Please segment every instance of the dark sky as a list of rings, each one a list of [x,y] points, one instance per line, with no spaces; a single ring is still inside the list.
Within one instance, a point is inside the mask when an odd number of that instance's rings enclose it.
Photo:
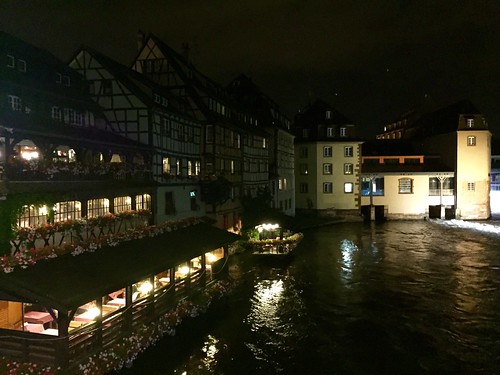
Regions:
[[[190,43],[192,60],[198,69],[224,86],[239,73],[246,73],[291,117],[312,98],[319,97],[329,102],[358,125],[361,135],[370,137],[388,121],[414,106],[424,103],[440,106],[465,98],[471,99],[487,118],[493,133],[500,133],[500,0],[418,0],[361,0],[172,0],[168,1],[128,0],[49,0],[41,1],[0,0],[0,29],[48,50],[66,62],[81,44],[86,44],[127,65],[131,63],[137,50],[136,37],[138,29],[154,33],[179,52],[183,42]]]

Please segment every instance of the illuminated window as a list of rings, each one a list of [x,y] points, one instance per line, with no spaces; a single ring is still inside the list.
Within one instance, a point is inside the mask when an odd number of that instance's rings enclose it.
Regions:
[[[114,200],[114,213],[120,213],[127,212],[132,210],[132,201],[130,196],[123,196],[121,197],[115,197]]]
[[[474,126],[474,119],[472,118],[468,118],[467,121],[467,127],[469,128],[473,128]]]
[[[192,176],[193,174],[193,164],[191,160],[188,160],[187,168],[188,168],[187,172],[188,176]]]
[[[230,163],[230,168],[231,174],[234,174],[235,172],[235,164],[234,160],[231,160]]]
[[[325,114],[325,118],[327,119],[331,119],[331,113],[333,113],[329,110],[327,110]]]
[[[54,222],[62,222],[70,220],[81,219],[81,202],[77,201],[66,201],[64,202],[59,202],[54,205]]]
[[[345,127],[341,127],[340,130],[340,137],[345,137],[347,136],[346,129]]]
[[[146,210],[151,211],[151,196],[148,194],[142,194],[140,195],[136,195],[136,210]]]
[[[344,193],[353,193],[353,188],[354,184],[350,182],[346,182],[345,184],[344,182]]]
[[[177,176],[181,176],[182,174],[181,161],[182,160],[178,159],[176,161],[176,172]]]
[[[163,157],[163,161],[162,163],[163,169],[162,167],[163,173],[168,175],[171,174],[171,167],[169,157]]]
[[[333,183],[331,182],[324,182],[323,185],[323,193],[332,193],[333,191]]]
[[[123,288],[110,293],[102,298],[102,315],[103,317],[112,313],[126,306],[126,300],[125,296],[126,294],[126,290],[127,289]]]
[[[334,137],[334,129],[333,127],[329,127],[325,130],[327,130],[326,135],[328,137]]]
[[[476,137],[474,136],[468,136],[467,139],[467,145],[470,146],[476,146]]]
[[[353,164],[349,163],[345,163],[344,166],[344,174],[353,174]]]
[[[332,147],[330,146],[325,146],[323,149],[323,156],[326,157],[332,157]]]
[[[266,149],[267,147],[267,140],[264,136],[262,139],[262,148]]]
[[[198,176],[199,175],[201,174],[201,162],[199,161],[195,161],[195,167],[194,174]]]
[[[347,157],[353,157],[353,147],[351,146],[345,146],[344,149],[344,156]]]
[[[403,178],[399,179],[399,193],[402,194],[409,194],[413,193],[413,179],[407,178]]]
[[[331,163],[324,163],[323,166],[323,174],[332,174],[333,168]]]
[[[104,214],[109,214],[109,200],[105,198],[101,198],[99,199],[92,199],[87,202],[87,217],[90,218],[101,216],[106,215]]]
[[[18,227],[22,228],[31,227],[35,227],[47,224],[48,216],[48,209],[46,205],[24,205],[22,211],[22,212],[19,216],[17,222]]]

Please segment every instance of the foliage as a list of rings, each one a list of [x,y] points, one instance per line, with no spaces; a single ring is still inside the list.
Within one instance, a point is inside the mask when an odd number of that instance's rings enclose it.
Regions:
[[[221,205],[229,199],[231,195],[231,189],[232,185],[231,182],[222,176],[218,176],[217,178],[201,182],[202,199],[205,203],[210,204],[216,205]]]

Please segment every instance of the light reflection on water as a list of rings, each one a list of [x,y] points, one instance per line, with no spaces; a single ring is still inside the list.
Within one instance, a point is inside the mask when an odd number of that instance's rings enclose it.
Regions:
[[[228,306],[208,318],[211,324],[197,332],[185,330],[181,341],[191,341],[177,358],[165,356],[165,364],[155,373],[196,375],[207,374],[325,374],[500,374],[500,236],[493,231],[483,232],[462,226],[423,222],[390,222],[383,224],[342,224],[308,231],[290,264],[276,265],[261,264],[248,257],[234,257],[232,275],[244,280],[243,287],[228,301]],[[148,360],[138,358],[134,373],[142,373],[141,363]]]

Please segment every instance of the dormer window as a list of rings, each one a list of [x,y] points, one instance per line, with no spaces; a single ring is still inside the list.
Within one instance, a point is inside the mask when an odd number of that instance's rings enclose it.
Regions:
[[[340,130],[340,137],[346,137],[347,133],[346,135],[346,129],[345,127],[341,127]]]
[[[66,75],[63,75],[62,78],[62,82],[65,86],[69,87],[70,85],[70,77]]]
[[[334,137],[334,131],[333,127],[329,127],[325,130],[327,130],[326,135],[331,138],[332,137]]]
[[[474,126],[474,118],[468,118],[467,121],[467,128],[473,128]]]
[[[16,67],[15,66],[15,57],[11,55],[7,55],[7,67],[12,68]]]
[[[331,112],[332,111],[328,110],[326,112],[326,119],[331,119]]]
[[[310,130],[308,129],[304,129],[303,128],[302,133],[303,138],[308,138],[310,133]]]
[[[21,72],[26,72],[26,62],[24,60],[18,59],[17,66],[18,64],[18,70]]]

